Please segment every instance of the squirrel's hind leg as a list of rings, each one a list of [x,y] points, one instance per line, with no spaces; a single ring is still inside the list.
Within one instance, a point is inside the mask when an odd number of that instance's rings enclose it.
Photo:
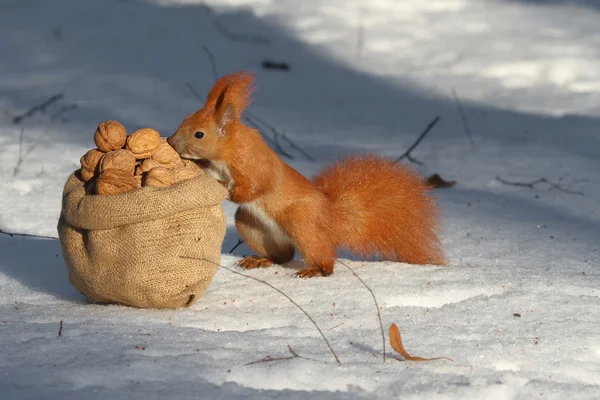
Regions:
[[[235,215],[236,227],[240,233],[245,243],[258,255],[256,256],[245,257],[237,263],[242,267],[248,269],[271,266],[273,264],[283,264],[292,260],[295,252],[294,248],[288,237],[275,237],[271,229],[267,228],[264,224],[245,208],[239,207]]]

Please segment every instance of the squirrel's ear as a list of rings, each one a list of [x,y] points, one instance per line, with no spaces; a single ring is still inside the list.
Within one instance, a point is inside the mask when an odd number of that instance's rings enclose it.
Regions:
[[[224,136],[226,134],[227,130],[231,124],[235,119],[235,112],[234,108],[231,104],[227,103],[228,104],[223,104],[219,107],[218,118],[218,132],[220,136]]]

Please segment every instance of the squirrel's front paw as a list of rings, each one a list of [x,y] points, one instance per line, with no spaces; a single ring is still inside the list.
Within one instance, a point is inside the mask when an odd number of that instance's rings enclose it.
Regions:
[[[240,266],[245,269],[252,269],[271,266],[273,263],[269,258],[265,257],[253,256],[245,257],[237,263]]]
[[[295,274],[296,277],[307,278],[311,278],[317,276],[328,276],[332,273],[328,273],[325,269],[319,268],[307,268],[299,271]]]

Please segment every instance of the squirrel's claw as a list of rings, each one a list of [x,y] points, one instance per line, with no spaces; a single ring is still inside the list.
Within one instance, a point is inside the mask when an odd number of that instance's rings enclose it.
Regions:
[[[241,267],[245,269],[253,269],[263,267],[269,267],[274,263],[270,259],[266,257],[254,256],[245,257],[238,262],[237,264]]]
[[[305,278],[311,278],[317,276],[327,276],[331,274],[326,272],[328,271],[321,268],[308,268],[298,271],[295,275],[296,277]]]

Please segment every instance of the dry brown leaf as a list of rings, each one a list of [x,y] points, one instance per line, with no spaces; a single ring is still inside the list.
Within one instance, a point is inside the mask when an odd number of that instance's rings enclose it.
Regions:
[[[436,173],[427,178],[426,183],[429,186],[433,188],[448,188],[453,187],[456,183],[456,181],[447,181],[443,179],[440,175]]]
[[[395,324],[391,324],[389,331],[390,344],[393,349],[404,357],[407,361],[430,361],[444,359],[451,361],[454,361],[450,358],[444,357],[426,358],[411,356],[406,350],[403,345],[399,328]]]

